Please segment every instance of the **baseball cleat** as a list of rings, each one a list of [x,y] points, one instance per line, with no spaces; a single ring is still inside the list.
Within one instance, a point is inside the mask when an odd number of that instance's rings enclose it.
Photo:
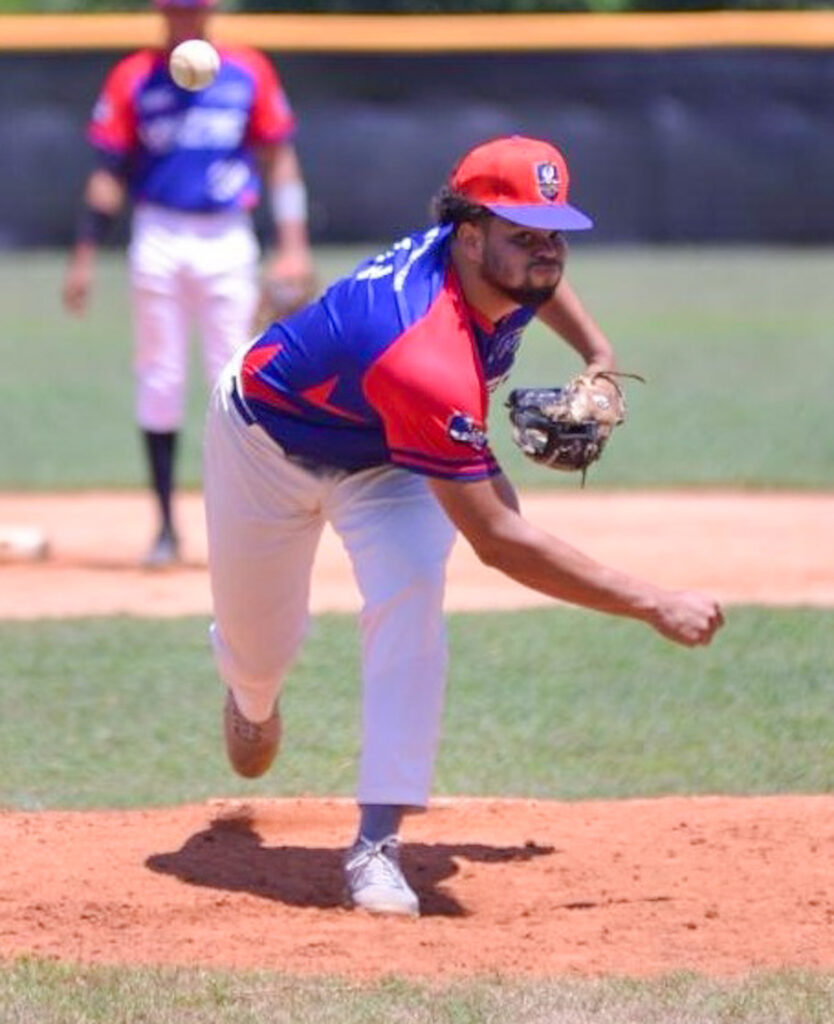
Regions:
[[[144,569],[162,569],[167,568],[179,562],[180,558],[179,541],[175,533],[166,529],[162,529],[142,562]]]
[[[396,835],[391,835],[379,841],[372,842],[361,836],[345,855],[344,864],[347,897],[353,907],[377,914],[389,914],[415,917],[419,915],[419,899],[406,881],[399,864],[400,841]]]
[[[269,768],[274,760],[279,748],[281,735],[281,719],[277,707],[265,722],[255,723],[244,717],[238,708],[231,691],[228,691],[224,711],[224,732],[228,759],[235,771],[240,775],[247,778],[256,778],[264,774]]]

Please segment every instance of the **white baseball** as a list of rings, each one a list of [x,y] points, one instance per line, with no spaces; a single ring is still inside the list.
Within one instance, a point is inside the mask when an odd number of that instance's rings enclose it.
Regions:
[[[207,87],[215,79],[220,67],[220,58],[218,52],[208,41],[201,39],[189,39],[180,43],[172,50],[169,60],[169,69],[172,78],[179,86],[191,91],[198,91]]]
[[[35,560],[46,559],[49,555],[49,544],[45,533],[38,527],[26,525],[0,525],[0,563],[15,561]]]

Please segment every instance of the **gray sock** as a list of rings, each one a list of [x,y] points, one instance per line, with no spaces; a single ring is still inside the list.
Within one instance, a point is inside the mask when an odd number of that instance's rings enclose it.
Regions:
[[[399,829],[404,812],[404,807],[399,805],[375,804],[361,804],[360,809],[359,835],[372,842],[377,842],[392,834],[397,834]]]

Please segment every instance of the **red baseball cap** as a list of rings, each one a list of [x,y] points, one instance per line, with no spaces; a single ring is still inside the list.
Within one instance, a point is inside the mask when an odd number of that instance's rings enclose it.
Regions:
[[[453,169],[449,182],[450,188],[472,202],[484,206],[496,215],[523,226],[547,230],[585,230],[593,227],[593,220],[577,208],[568,204],[569,171],[565,158],[556,147],[542,140],[513,135],[490,140],[469,151]]]

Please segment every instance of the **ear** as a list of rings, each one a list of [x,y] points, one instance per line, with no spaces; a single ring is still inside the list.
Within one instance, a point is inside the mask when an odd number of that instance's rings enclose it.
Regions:
[[[459,225],[457,232],[457,239],[460,252],[469,261],[480,264],[482,262],[485,239],[484,231],[482,227],[475,223],[467,221]]]

